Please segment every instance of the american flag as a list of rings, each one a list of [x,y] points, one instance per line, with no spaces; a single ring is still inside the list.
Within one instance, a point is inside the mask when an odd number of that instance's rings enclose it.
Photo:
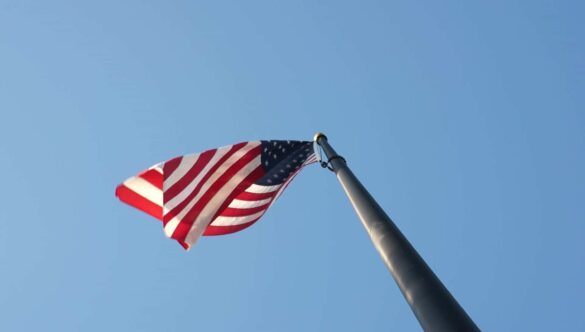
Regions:
[[[116,188],[116,196],[122,201],[149,214],[162,221],[165,234],[169,237],[178,241],[185,249],[189,249],[203,235],[221,235],[236,232],[248,227],[254,223],[264,214],[303,167],[317,161],[313,148],[313,142],[298,141],[271,140],[244,142],[206,151],[201,153],[182,156],[155,165],[137,175],[125,181]]]

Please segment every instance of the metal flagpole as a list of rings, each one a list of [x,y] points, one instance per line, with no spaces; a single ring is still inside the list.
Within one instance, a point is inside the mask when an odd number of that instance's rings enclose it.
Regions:
[[[316,133],[314,139],[322,148],[328,159],[328,163],[336,175],[373,243],[393,277],[424,331],[439,331],[443,332],[462,331],[480,331],[476,325],[425,262],[388,216],[348,167],[344,158],[338,155],[329,144],[326,136],[321,133]]]

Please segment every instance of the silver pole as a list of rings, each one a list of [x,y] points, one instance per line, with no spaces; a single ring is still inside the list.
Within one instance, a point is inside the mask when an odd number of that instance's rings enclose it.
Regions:
[[[337,177],[373,243],[393,277],[424,331],[442,332],[465,331],[480,331],[476,325],[425,262],[393,222],[348,167],[344,158],[338,155],[329,144],[326,135],[317,132],[314,139],[322,148],[328,159],[328,163]]]

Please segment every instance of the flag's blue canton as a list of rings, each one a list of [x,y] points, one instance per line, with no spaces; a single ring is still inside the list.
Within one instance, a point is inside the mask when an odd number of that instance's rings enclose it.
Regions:
[[[304,161],[314,153],[313,148],[313,142],[307,141],[294,141],[273,140],[269,141],[261,141],[262,145],[262,150],[261,159],[262,165],[265,171],[265,175],[255,183],[261,185],[275,185],[283,183],[289,176],[301,166]]]

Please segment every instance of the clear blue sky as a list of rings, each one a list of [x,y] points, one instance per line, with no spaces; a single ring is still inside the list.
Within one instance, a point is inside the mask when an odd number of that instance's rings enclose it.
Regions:
[[[324,133],[480,327],[487,331],[583,331],[585,287],[585,83],[584,4],[578,1],[491,1],[487,2],[433,1],[288,1],[95,1],[91,2],[0,0],[0,168],[4,176],[0,220],[0,331],[416,331],[420,328],[331,173],[315,166],[304,171],[260,222],[243,232],[223,237],[204,238],[190,253],[164,237],[160,224],[152,218],[117,201],[113,189],[122,180],[151,165],[174,156],[252,139],[311,139],[316,130]]]

